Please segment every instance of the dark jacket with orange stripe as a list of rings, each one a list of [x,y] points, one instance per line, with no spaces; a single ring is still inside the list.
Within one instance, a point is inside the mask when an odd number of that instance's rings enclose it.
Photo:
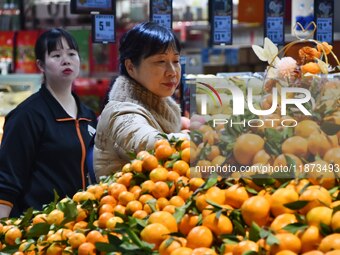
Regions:
[[[78,115],[76,120],[69,116],[43,84],[41,89],[23,102],[7,115],[4,127],[4,133],[0,147],[0,203],[13,206],[10,217],[20,216],[29,206],[41,211],[43,205],[51,203],[54,199],[54,189],[61,199],[66,196],[72,197],[79,189],[84,189],[88,183],[87,175],[86,158],[87,149],[95,132],[96,124],[96,117],[94,113],[79,101],[78,97],[74,94],[78,107]]]

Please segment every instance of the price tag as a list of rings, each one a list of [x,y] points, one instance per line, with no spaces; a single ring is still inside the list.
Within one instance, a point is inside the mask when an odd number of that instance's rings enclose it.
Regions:
[[[333,44],[334,26],[334,1],[332,0],[315,0],[314,5],[314,12],[317,28],[315,36],[315,39],[319,41],[324,41],[330,43],[328,44]]]
[[[92,41],[95,43],[114,43],[115,41],[115,19],[114,15],[106,15],[98,14],[92,16]]]
[[[284,7],[285,1],[283,0],[266,0],[265,3],[265,19],[264,36],[269,38],[272,42],[278,45],[284,45],[285,41],[284,32]]]
[[[211,30],[211,40],[213,44],[232,44],[232,1],[230,0],[213,0],[212,3],[213,10],[211,20],[212,29]]]
[[[164,15],[160,14],[154,14],[152,20],[157,23],[170,29],[172,28],[172,24],[171,15],[163,14]]]
[[[110,14],[115,13],[115,1],[113,0],[72,0],[70,1],[71,13],[77,14],[81,14],[94,13],[94,12],[104,14]]]
[[[155,1],[157,0],[151,0],[150,3],[150,20],[155,22],[170,29],[172,29],[172,0],[161,0]]]

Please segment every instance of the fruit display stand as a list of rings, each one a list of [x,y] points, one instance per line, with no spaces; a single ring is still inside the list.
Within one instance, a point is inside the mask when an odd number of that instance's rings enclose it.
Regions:
[[[40,211],[29,209],[19,218],[2,219],[0,226],[0,249],[2,254],[36,254],[57,255],[76,254],[80,255],[113,254],[209,255],[292,254],[340,254],[340,218],[339,169],[340,161],[339,130],[339,98],[340,80],[334,75],[295,75],[302,66],[285,65],[287,72],[276,72],[276,76],[232,77],[188,77],[196,88],[195,116],[191,116],[190,140],[158,139],[151,151],[139,151],[129,163],[125,164],[121,170],[78,192],[73,197],[57,198]],[[250,108],[249,99],[243,105],[240,98],[229,100],[230,92],[248,91],[252,87],[254,108]],[[306,86],[315,100],[296,104],[305,98],[300,97]],[[296,103],[284,115],[282,106],[287,98]],[[292,83],[299,93],[288,90],[286,97],[279,97]],[[265,115],[253,114],[269,109],[274,109],[273,113]],[[282,57],[273,67],[280,71],[280,60],[289,60]],[[289,80],[280,78],[278,74],[290,74]],[[305,109],[313,115],[301,114],[297,109]],[[277,57],[276,53],[266,61],[270,62]],[[224,87],[228,84],[228,92]]]
[[[299,254],[317,249],[322,254],[336,254],[327,252],[340,249],[339,216],[339,195],[336,179],[289,178],[283,179],[222,178],[212,176],[208,179],[191,176],[189,164],[191,153],[198,150],[192,141],[177,141],[159,140],[150,152],[142,151],[137,154],[135,159],[123,167],[122,171],[100,181],[100,183],[88,186],[86,190],[81,190],[72,197],[54,201],[41,211],[27,210],[21,218],[2,219],[0,226],[1,254],[74,254],[85,255],[102,253],[119,254],[290,254]],[[204,140],[208,131],[203,132],[207,126],[201,126]],[[217,160],[221,156],[215,156],[213,160]],[[211,153],[217,153],[212,148]]]

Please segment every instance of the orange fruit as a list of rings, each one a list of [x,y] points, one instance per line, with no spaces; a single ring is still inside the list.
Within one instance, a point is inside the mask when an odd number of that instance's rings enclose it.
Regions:
[[[178,207],[182,206],[186,203],[185,202],[182,197],[178,196],[172,196],[169,200],[169,202],[170,204],[175,206]],[[184,188],[183,186],[182,188]]]
[[[98,214],[100,215],[104,213],[104,212],[108,212],[113,213],[114,211],[114,205],[110,204],[103,204],[103,205],[99,207],[99,211]]]
[[[172,170],[176,172],[181,176],[185,176],[187,172],[188,169],[190,168],[187,162],[183,160],[177,160],[173,165]]]
[[[303,191],[299,198],[299,200],[311,201],[305,206],[299,210],[299,212],[305,215],[308,211],[315,207],[320,206],[330,206],[332,200],[331,196],[328,191],[324,188],[318,185],[314,185],[307,187],[307,189]]]
[[[139,199],[139,200],[143,205],[147,202],[155,198],[151,195],[149,194],[144,194],[140,196]]]
[[[94,244],[89,242],[84,242],[86,243],[82,243],[78,248],[78,255],[96,255],[96,249]]]
[[[248,226],[251,226],[252,222],[256,223],[260,226],[265,226],[269,219],[270,208],[270,204],[267,199],[263,196],[253,196],[248,199],[242,204],[241,209],[241,214],[245,222]]]
[[[205,182],[204,179],[197,177],[192,177],[194,178],[190,178],[189,182],[189,186],[192,191],[194,191],[198,188],[202,186]]]
[[[107,204],[116,205],[117,203],[116,199],[111,195],[107,195],[103,196],[100,200],[100,206],[104,204]]]
[[[301,250],[301,242],[299,238],[295,235],[291,233],[280,233],[275,235],[279,242],[279,244],[273,244],[271,248],[271,254],[276,254],[280,251],[285,250],[289,250],[299,254]]]
[[[190,248],[186,247],[181,247],[179,248],[178,248],[171,252],[170,255],[192,255],[192,251],[194,251]]]
[[[338,140],[336,135],[332,136],[328,136],[324,133],[320,131],[314,131],[308,138],[308,148],[309,152],[313,155],[318,155],[322,157],[324,156],[327,151],[333,147],[336,147],[338,144]]]
[[[232,254],[235,255],[241,255],[245,252],[249,251],[253,251],[258,252],[259,248],[257,244],[254,242],[250,240],[246,240],[239,242],[233,249]]]
[[[158,160],[164,160],[168,158],[173,154],[173,150],[171,146],[169,145],[161,144],[163,145],[159,145],[155,150],[155,155]]]
[[[293,189],[289,188],[278,188],[270,197],[270,207],[271,213],[275,216],[286,213],[294,213],[294,211],[284,206],[288,203],[298,201],[299,197],[298,193]]]
[[[139,185],[135,185],[131,187],[129,187],[128,191],[134,194],[136,200],[137,199],[140,197],[142,189],[141,188]]]
[[[211,213],[203,219],[202,225],[208,227],[214,234],[218,236],[224,234],[228,234],[232,233],[233,229],[233,226],[231,222],[228,217],[222,214],[217,217],[216,213]]]
[[[209,161],[213,161],[213,159],[220,155],[220,150],[218,146],[217,145],[213,145],[206,148],[210,149],[209,150],[209,152],[207,156],[206,157]]]
[[[326,255],[339,255],[340,250],[331,250],[333,251],[329,251],[324,254]]]
[[[72,230],[64,228],[62,228],[56,231],[57,234],[60,234],[62,240],[65,240],[69,238],[69,237],[73,232]]]
[[[296,167],[302,166],[303,164],[300,158],[292,154],[281,154],[275,158],[273,164],[273,166],[287,166],[288,164],[286,158],[287,157],[288,157],[295,162]]]
[[[48,216],[44,213],[40,213],[38,214],[33,218],[32,223],[34,225],[38,223],[46,223],[46,216]]]
[[[329,163],[331,163],[335,164],[340,165],[340,147],[335,147],[337,148],[332,148],[327,151],[324,156],[323,159]]]
[[[139,219],[143,219],[147,217],[148,215],[148,213],[143,210],[139,210],[135,211],[132,215],[132,217]]]
[[[183,149],[180,153],[181,157],[182,160],[188,163],[190,163],[190,150],[192,149],[188,148]]]
[[[187,140],[182,140],[181,146],[180,149],[182,151],[186,149],[186,148],[190,148],[191,144],[191,141]]]
[[[135,195],[132,193],[128,191],[125,191],[121,192],[118,196],[118,200],[119,204],[123,205],[124,206],[125,206],[131,201],[135,200]]]
[[[284,213],[282,214],[281,214],[276,217],[275,217],[270,226],[271,230],[272,230],[276,233],[281,233],[288,232],[282,228],[289,224],[296,223],[297,221],[297,219],[295,215],[290,213]]]
[[[208,206],[208,203],[206,201],[206,194],[199,194],[201,195],[197,195],[194,199],[195,199],[195,203],[198,210],[201,212]]]
[[[142,150],[143,151],[139,151],[136,156],[136,159],[143,160],[145,156],[151,155],[150,154],[148,151]]]
[[[178,230],[178,228],[177,223],[175,218],[171,213],[164,211],[156,211],[158,212],[153,212],[149,217],[148,222],[149,224],[154,223],[158,223],[162,224],[171,232],[177,232]]]
[[[235,184],[226,189],[225,192],[225,202],[229,205],[235,208],[239,208],[242,206],[243,202],[247,200],[249,197],[249,196],[245,188],[245,187],[238,185],[240,184]]]
[[[266,164],[271,163],[272,159],[270,155],[263,149],[259,151],[254,155],[254,157],[252,162],[253,166],[255,164]]]
[[[150,193],[152,193],[155,188],[155,183],[151,180],[148,180],[144,181],[141,185],[141,194]]]
[[[327,236],[322,239],[318,248],[320,251],[324,252],[328,252],[332,250],[340,250],[340,233],[334,233]]]
[[[143,171],[143,160],[141,159],[136,159],[131,162],[131,166],[130,167],[132,171],[138,173],[142,173]],[[147,155],[149,155],[148,153]]]
[[[170,255],[172,251],[176,250],[178,248],[182,247],[182,243],[178,240],[176,240],[176,238],[171,237],[164,240],[163,240],[159,247],[158,251],[160,255]]]
[[[335,212],[332,216],[331,223],[331,227],[333,231],[339,230],[340,228],[340,211]]]
[[[310,226],[300,234],[301,246],[301,252],[306,252],[310,251],[315,250],[317,249],[322,239],[322,235],[321,235],[318,227],[316,226]]]
[[[249,165],[251,164],[256,153],[264,148],[264,141],[262,137],[258,135],[254,134],[252,134],[246,133],[248,134],[243,134],[237,138],[233,148],[233,153],[234,157],[237,162],[238,163],[244,165]]]
[[[87,210],[83,209],[79,203],[77,206],[77,216],[76,220],[77,222],[80,221],[85,220],[87,218],[88,214]]]
[[[304,165],[303,169],[308,169],[309,171],[310,172],[306,173],[306,177],[311,183],[315,185],[319,185],[327,189],[329,189],[335,186],[336,184],[336,178],[329,163],[323,160],[317,160],[315,161]]]
[[[45,253],[47,255],[61,255],[63,250],[63,246],[61,244],[57,243],[52,243],[47,249]]]
[[[168,204],[170,205],[166,205],[163,209],[163,211],[168,212],[171,214],[174,214],[175,212],[176,207],[174,205]]]
[[[159,165],[158,160],[155,156],[150,154],[145,157],[144,156],[143,163],[143,170],[150,171],[157,167]]]
[[[119,217],[115,216],[109,219],[108,220],[106,223],[106,228],[112,231],[113,231],[117,223],[123,223],[123,219]]]
[[[88,225],[88,222],[83,220],[81,221],[79,221],[74,224],[72,228],[73,231],[78,230],[81,232],[82,231],[86,229]]]
[[[157,140],[154,144],[154,149],[156,150],[159,146],[163,145],[170,146],[170,142],[168,140],[164,139],[161,139]]]
[[[193,193],[193,191],[189,189],[191,188],[188,186],[184,186],[186,187],[180,187],[178,191],[178,196],[182,198],[183,200],[184,201],[188,200]]]
[[[156,167],[158,168],[154,168],[149,174],[149,178],[154,182],[161,181],[166,181],[168,177],[168,170],[166,168],[162,167]]]
[[[131,167],[131,163],[127,163],[122,167],[121,171],[124,173],[131,172],[132,171]]]
[[[196,248],[192,251],[192,255],[217,255],[217,254],[213,249],[202,247],[198,248]]]
[[[14,226],[13,226],[5,232],[5,242],[10,245],[14,245],[16,239],[21,239],[22,235],[21,231],[18,227]]]
[[[167,197],[169,194],[170,189],[167,183],[162,181],[158,181],[157,183],[156,181],[154,188],[151,193],[152,193],[153,196],[158,199],[158,198],[163,197]]]
[[[170,170],[169,172],[168,170],[167,181],[171,181],[175,182],[180,176],[177,172]]]
[[[213,241],[213,235],[210,229],[204,226],[197,226],[193,228],[192,228],[188,234],[187,237],[187,247],[194,249],[196,248],[205,247],[209,248],[211,245]]]
[[[311,120],[303,120],[299,122],[298,123],[294,129],[294,135],[302,137],[307,138],[314,132],[320,130],[320,128],[318,124],[315,121]]]
[[[140,201],[136,200],[135,200],[128,202],[128,204],[126,206],[125,210],[126,214],[131,215],[137,211],[140,210],[142,210],[143,206],[143,205]]]
[[[88,242],[94,244],[98,242],[104,242],[104,238],[102,234],[97,230],[91,230],[86,236],[86,242]]]
[[[294,252],[289,250],[281,250],[283,251],[279,251],[276,255],[296,255],[298,254]]]
[[[331,208],[323,206],[317,206],[319,207],[315,207],[308,211],[306,215],[306,218],[308,225],[313,225],[319,227],[321,223],[326,224],[324,225],[330,226],[331,224],[333,210]]]
[[[114,182],[115,183],[112,183],[109,187],[109,194],[113,196],[117,201],[118,199],[119,194],[123,192],[123,191],[127,191],[127,187],[125,185]]]
[[[197,226],[197,225],[199,221],[199,217],[198,215],[186,214],[182,217],[182,218],[178,226],[179,232],[180,232],[185,235],[187,235],[193,227]]]
[[[47,235],[47,241],[50,242],[55,242],[63,240],[60,233],[54,232],[51,231],[50,234]]]
[[[79,247],[82,243],[86,242],[86,236],[82,233],[78,232],[74,232],[69,236],[68,241],[68,242],[73,249],[75,249]]]
[[[46,217],[46,220],[48,224],[52,224],[59,225],[61,224],[64,218],[64,214],[61,210],[57,209],[52,210]]]
[[[210,131],[208,131],[203,134],[203,143],[206,143],[210,145],[216,144],[215,143],[218,138],[217,132],[214,130]]]
[[[34,255],[35,253],[36,245],[34,243],[30,243],[25,241],[23,242],[19,245],[19,246],[18,250],[22,252],[24,252],[24,254],[29,255]]]
[[[89,192],[90,192],[95,196],[96,200],[100,200],[100,199],[104,192],[104,188],[102,186],[98,185],[89,185],[86,190]]]
[[[218,205],[223,205],[225,202],[225,192],[226,191],[222,190],[216,186],[212,186],[212,187],[208,189],[205,195],[206,195],[206,199],[215,203],[220,204]]]
[[[116,212],[121,214],[125,214],[126,207],[122,205],[119,204],[115,206],[114,209],[114,215]]]
[[[160,223],[151,223],[153,224],[148,224],[140,233],[141,239],[144,241],[155,245],[154,249],[158,249],[159,245],[168,237],[168,235],[170,232],[167,227]]]
[[[111,212],[105,212],[101,214],[98,219],[98,225],[99,227],[104,229],[105,227],[106,229],[106,223],[108,220],[109,219],[115,215]]]
[[[308,154],[308,142],[305,138],[298,136],[293,136],[291,137],[290,137],[283,142],[281,147],[284,154],[292,154],[298,157],[300,157],[305,158]]]
[[[122,176],[118,178],[116,182],[122,184],[127,187],[129,187],[133,178],[133,173],[129,172],[127,173],[123,173],[123,175]]]

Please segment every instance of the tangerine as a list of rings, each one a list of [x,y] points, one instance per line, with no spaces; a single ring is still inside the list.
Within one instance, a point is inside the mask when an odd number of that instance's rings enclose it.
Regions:
[[[213,235],[210,229],[204,226],[197,226],[193,228],[192,228],[188,234],[187,237],[187,247],[194,249],[196,248],[205,247],[209,248],[211,245],[213,241]]]

